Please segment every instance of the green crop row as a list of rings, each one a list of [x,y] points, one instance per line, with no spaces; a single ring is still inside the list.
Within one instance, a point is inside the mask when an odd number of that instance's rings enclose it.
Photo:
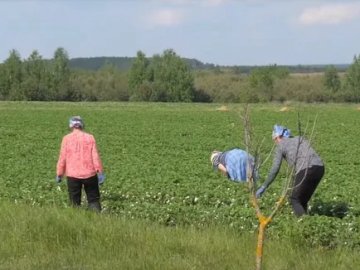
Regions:
[[[107,179],[101,190],[104,213],[121,216],[131,219],[144,219],[170,226],[190,226],[199,228],[213,224],[227,226],[244,233],[256,231],[258,223],[249,199],[247,185],[232,183],[211,169],[209,158],[212,149],[224,150],[234,147],[244,148],[243,105],[198,104],[126,103],[19,103],[1,102],[0,107],[0,154],[1,158],[0,197],[13,202],[23,202],[34,206],[51,205],[68,208],[68,197],[65,183],[55,184],[55,170],[61,139],[67,132],[67,120],[72,115],[80,115],[84,118],[87,131],[95,135],[104,166]],[[269,236],[276,238],[288,237],[300,244],[305,242],[310,245],[329,247],[342,246],[360,248],[360,189],[357,178],[358,160],[357,134],[360,129],[359,114],[356,105],[312,105],[290,104],[284,109],[284,105],[251,105],[250,112],[253,145],[261,144],[261,155],[263,160],[272,150],[271,127],[276,123],[287,125],[296,135],[300,115],[302,131],[309,136],[315,149],[319,152],[326,165],[326,173],[311,202],[310,216],[299,219],[293,218],[289,204],[276,216],[269,228]],[[270,212],[280,193],[285,173],[284,168],[260,202],[261,209],[266,213]],[[263,182],[271,165],[271,158],[261,168],[259,181]]]

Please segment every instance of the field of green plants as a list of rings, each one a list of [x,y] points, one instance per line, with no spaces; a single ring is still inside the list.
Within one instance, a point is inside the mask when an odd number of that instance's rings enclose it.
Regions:
[[[142,219],[169,226],[178,226],[200,228],[215,225],[230,228],[239,233],[254,233],[257,228],[257,219],[250,203],[247,185],[233,183],[212,170],[209,159],[212,149],[224,150],[234,147],[244,148],[243,105],[139,103],[50,103],[0,102],[0,154],[1,158],[0,193],[2,200],[36,206],[54,206],[62,208],[68,207],[66,184],[55,185],[55,169],[62,137],[67,133],[68,118],[73,115],[80,115],[85,119],[86,130],[95,135],[107,177],[105,184],[101,188],[103,210],[105,214],[131,219]],[[360,191],[358,175],[359,161],[358,132],[360,128],[360,111],[357,105],[319,105],[287,104],[286,110],[281,110],[285,106],[276,104],[249,106],[254,145],[262,142],[261,151],[262,159],[272,150],[271,131],[275,123],[286,125],[297,135],[297,121],[299,112],[303,131],[312,136],[312,144],[326,163],[326,173],[311,201],[310,215],[300,219],[294,218],[287,203],[269,226],[268,237],[275,239],[282,238],[289,239],[296,244],[330,248],[339,247],[360,248]],[[259,203],[266,214],[270,212],[280,193],[285,170],[283,170]],[[261,169],[259,182],[263,182],[271,165],[271,157]],[[310,131],[315,125],[315,133]]]

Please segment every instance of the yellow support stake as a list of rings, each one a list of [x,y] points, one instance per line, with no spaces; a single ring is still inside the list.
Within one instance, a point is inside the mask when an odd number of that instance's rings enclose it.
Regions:
[[[265,231],[266,224],[264,223],[260,223],[259,228],[258,239],[256,253],[256,270],[261,270],[262,261],[263,251],[263,245],[264,241]]]

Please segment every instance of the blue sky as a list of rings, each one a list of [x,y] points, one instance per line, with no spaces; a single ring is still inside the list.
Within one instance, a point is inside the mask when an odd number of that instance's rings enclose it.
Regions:
[[[166,49],[172,48],[180,57],[195,58],[205,63],[211,63],[219,65],[261,65],[276,64],[280,65],[337,64],[345,64],[352,63],[353,57],[360,54],[360,1],[312,0],[200,0],[60,0],[39,1],[25,0],[0,0],[0,63],[9,56],[9,50],[16,49],[23,58],[27,58],[35,48],[45,58],[51,58],[58,47],[64,47],[71,57],[125,56],[134,57],[139,49],[149,57],[161,53]]]

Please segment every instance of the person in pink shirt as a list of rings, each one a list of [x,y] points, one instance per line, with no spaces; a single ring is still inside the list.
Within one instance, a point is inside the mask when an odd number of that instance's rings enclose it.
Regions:
[[[101,212],[100,196],[99,185],[103,184],[105,180],[102,164],[97,148],[94,136],[88,133],[84,132],[84,122],[80,116],[74,116],[69,119],[69,127],[72,132],[64,136],[62,140],[59,158],[57,164],[57,170],[56,182],[60,184],[62,177],[66,176],[70,201],[73,206],[80,206],[82,189],[84,187],[88,203],[88,208],[97,211]]]

